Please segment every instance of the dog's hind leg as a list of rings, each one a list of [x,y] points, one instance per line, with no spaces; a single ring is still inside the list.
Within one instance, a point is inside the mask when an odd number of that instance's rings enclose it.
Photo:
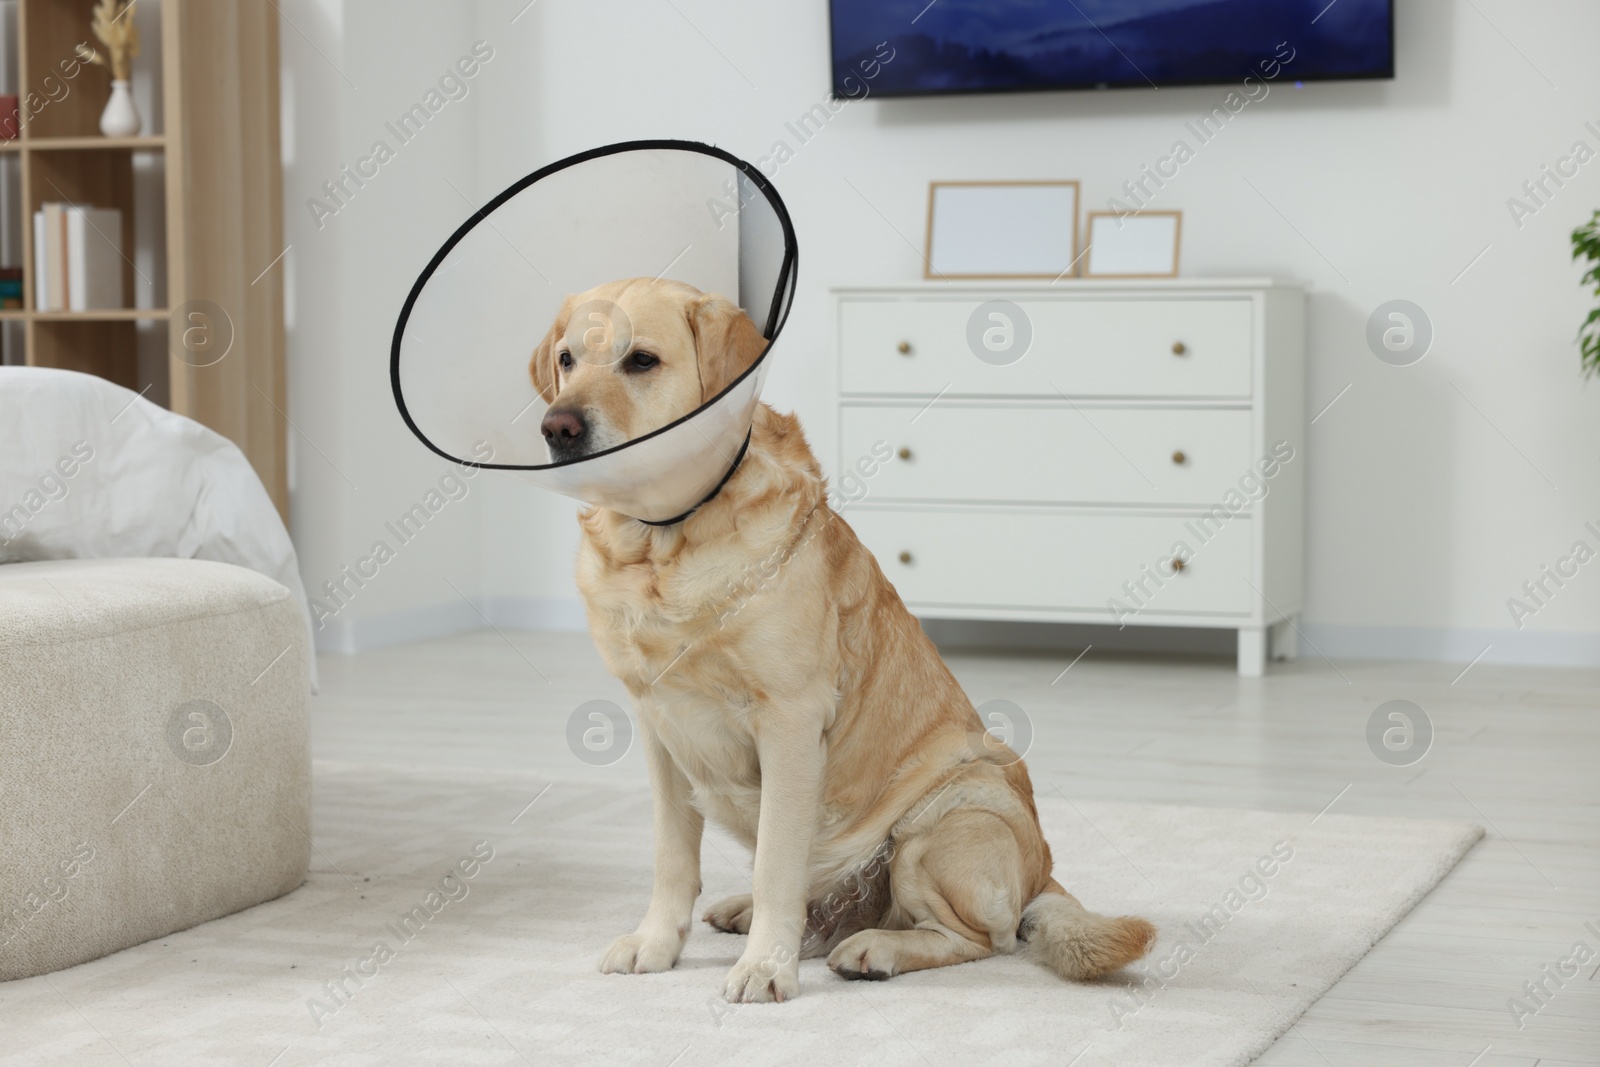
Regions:
[[[878,929],[862,931],[845,940],[829,956],[829,967],[845,979],[883,981],[895,975],[917,970],[936,968],[983,958],[993,954],[990,949],[936,923],[929,923],[910,930],[890,930]]]
[[[892,905],[885,928],[860,931],[841,942],[828,956],[829,967],[845,978],[880,980],[911,971],[945,966],[1012,951],[1024,901],[1022,852],[1009,825],[992,812],[976,808],[956,808],[941,816],[930,830],[902,838],[891,868]]]
[[[753,895],[746,893],[729,897],[709,907],[703,915],[703,920],[719,931],[738,934],[748,934],[753,908]]]

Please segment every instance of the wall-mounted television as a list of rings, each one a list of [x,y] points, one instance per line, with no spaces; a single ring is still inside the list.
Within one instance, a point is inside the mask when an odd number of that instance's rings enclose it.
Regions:
[[[1393,0],[933,0],[830,0],[833,93],[837,98],[1238,83],[1250,75],[1298,81],[1393,78]]]

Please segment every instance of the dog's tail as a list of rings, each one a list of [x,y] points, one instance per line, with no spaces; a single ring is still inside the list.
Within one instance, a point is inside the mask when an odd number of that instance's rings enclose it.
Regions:
[[[1048,887],[1024,908],[1018,931],[1018,939],[1026,942],[1024,952],[1066,980],[1088,980],[1117,969],[1144,956],[1155,940],[1156,928],[1145,919],[1134,917],[1107,917],[1089,911],[1052,879]]]

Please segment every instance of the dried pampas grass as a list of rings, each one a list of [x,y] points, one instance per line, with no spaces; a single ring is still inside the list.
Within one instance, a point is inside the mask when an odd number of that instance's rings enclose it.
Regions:
[[[133,19],[133,11],[137,0],[100,0],[94,8],[91,27],[95,35],[105,46],[110,58],[95,49],[80,45],[80,56],[95,65],[108,66],[114,80],[125,81],[130,77],[131,60],[139,54],[139,35]]]

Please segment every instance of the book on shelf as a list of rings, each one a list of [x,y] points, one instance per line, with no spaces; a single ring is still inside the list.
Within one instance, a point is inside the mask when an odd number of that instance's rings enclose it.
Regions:
[[[35,305],[38,311],[81,311],[124,307],[122,231],[121,211],[46,201],[33,216]]]

